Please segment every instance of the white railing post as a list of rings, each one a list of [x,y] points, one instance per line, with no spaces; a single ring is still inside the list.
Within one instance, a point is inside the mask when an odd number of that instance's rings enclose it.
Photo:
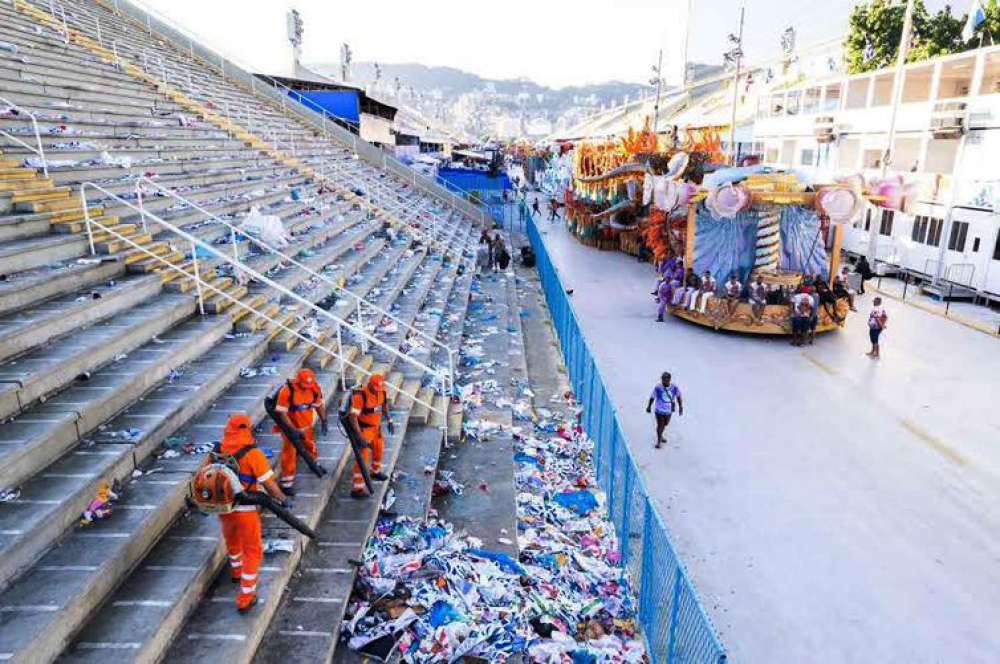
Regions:
[[[362,320],[361,298],[355,295],[357,324],[358,328],[364,331],[363,318]],[[363,352],[367,353],[368,349],[367,339],[362,336],[361,339],[361,345]]]
[[[143,69],[144,72],[149,73],[149,60],[147,50],[143,49],[142,51]]]
[[[343,358],[344,353],[342,337],[342,326],[337,322],[336,328],[337,348],[337,352],[340,357]],[[342,389],[347,389],[346,382],[344,363],[343,361],[338,360],[340,378],[340,382]]]
[[[455,373],[454,358],[455,350],[448,348],[449,378],[450,388],[448,397],[450,398],[454,392],[455,380]]]
[[[64,8],[60,4],[60,13],[62,21],[63,27],[64,40],[65,44],[69,45],[69,36],[68,25]]]
[[[164,61],[162,56],[158,56],[161,68],[162,76],[162,80],[165,85],[169,84],[167,72]]]
[[[140,213],[140,218],[144,235],[147,231],[146,213],[144,209],[143,198],[144,200],[141,182],[137,181],[136,185],[137,203]]]
[[[115,67],[120,70],[121,68],[121,64],[117,45],[117,41],[115,40],[112,45],[112,48],[114,56]]]
[[[197,247],[193,240],[191,242],[192,262],[194,273],[194,277],[199,305],[199,310],[201,315],[205,315],[202,283],[197,254]]]
[[[93,231],[89,207],[87,201],[85,191],[83,187],[81,187],[80,192],[81,205],[85,216],[85,223],[91,255],[96,255],[96,250],[93,235]]]
[[[238,265],[241,263],[238,251],[238,245],[237,236],[235,228],[231,228],[231,240],[233,252],[234,259]]]
[[[101,28],[99,16],[95,15],[94,17],[95,21],[95,25],[96,33],[99,44],[103,47],[104,45]]]

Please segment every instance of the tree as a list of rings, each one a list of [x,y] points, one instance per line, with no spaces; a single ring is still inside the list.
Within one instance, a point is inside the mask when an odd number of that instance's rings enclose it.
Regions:
[[[905,4],[895,3],[890,0],[873,0],[869,3],[857,5],[852,11],[849,18],[849,32],[845,44],[845,59],[849,73],[861,73],[891,66],[897,57],[905,12]],[[907,57],[907,62],[914,62],[949,53],[958,52],[976,45],[962,43],[961,35],[966,16],[953,17],[949,5],[932,15],[927,10],[922,0],[917,0],[914,7],[912,39]],[[995,12],[996,0],[991,0],[989,4],[995,9],[993,14],[1000,21],[1000,13]],[[983,29],[990,24],[988,19]]]

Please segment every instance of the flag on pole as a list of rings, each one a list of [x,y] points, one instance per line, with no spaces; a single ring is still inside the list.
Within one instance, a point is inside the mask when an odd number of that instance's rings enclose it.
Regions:
[[[967,42],[972,40],[978,27],[985,22],[986,16],[980,0],[974,0],[969,10],[966,22],[961,35],[963,40]]]

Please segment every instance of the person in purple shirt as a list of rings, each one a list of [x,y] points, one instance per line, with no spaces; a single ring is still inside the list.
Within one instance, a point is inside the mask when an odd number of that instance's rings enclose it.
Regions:
[[[679,416],[683,416],[683,403],[679,387],[671,382],[671,375],[668,371],[661,374],[661,382],[654,387],[647,404],[646,413],[652,412],[655,404],[655,413],[657,440],[655,447],[659,450],[665,442],[664,432],[668,425],[675,409]]]

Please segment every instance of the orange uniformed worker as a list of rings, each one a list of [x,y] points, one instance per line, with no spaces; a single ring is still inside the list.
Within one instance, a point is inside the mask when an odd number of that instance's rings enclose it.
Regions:
[[[382,420],[385,419],[390,434],[395,433],[388,406],[383,375],[375,373],[371,375],[365,387],[352,391],[348,418],[357,435],[370,446],[362,449],[362,457],[371,471],[370,476],[373,480],[383,481],[388,478],[381,471],[381,467],[384,448],[384,440],[381,429]],[[368,496],[360,467],[355,463],[353,471],[351,496],[358,498]]]
[[[240,612],[248,611],[257,601],[256,589],[258,572],[263,555],[261,521],[257,505],[238,505],[230,512],[219,515],[228,556],[231,580],[240,585],[236,600],[237,607]],[[222,440],[217,450],[219,454],[238,458],[239,480],[246,491],[259,491],[262,486],[276,501],[285,502],[285,496],[273,479],[273,472],[267,459],[262,451],[256,447],[250,417],[244,413],[236,413],[228,420]]]
[[[323,434],[328,433],[327,415],[322,391],[312,370],[302,367],[293,380],[289,380],[278,392],[275,410],[289,428],[296,430],[301,434],[306,450],[315,458],[317,453],[314,430],[315,419],[318,413]],[[297,462],[297,452],[293,444],[282,434],[284,443],[281,454],[281,472],[279,482],[283,491],[289,495],[294,495],[294,485]],[[280,432],[280,428],[276,426],[273,431]]]

